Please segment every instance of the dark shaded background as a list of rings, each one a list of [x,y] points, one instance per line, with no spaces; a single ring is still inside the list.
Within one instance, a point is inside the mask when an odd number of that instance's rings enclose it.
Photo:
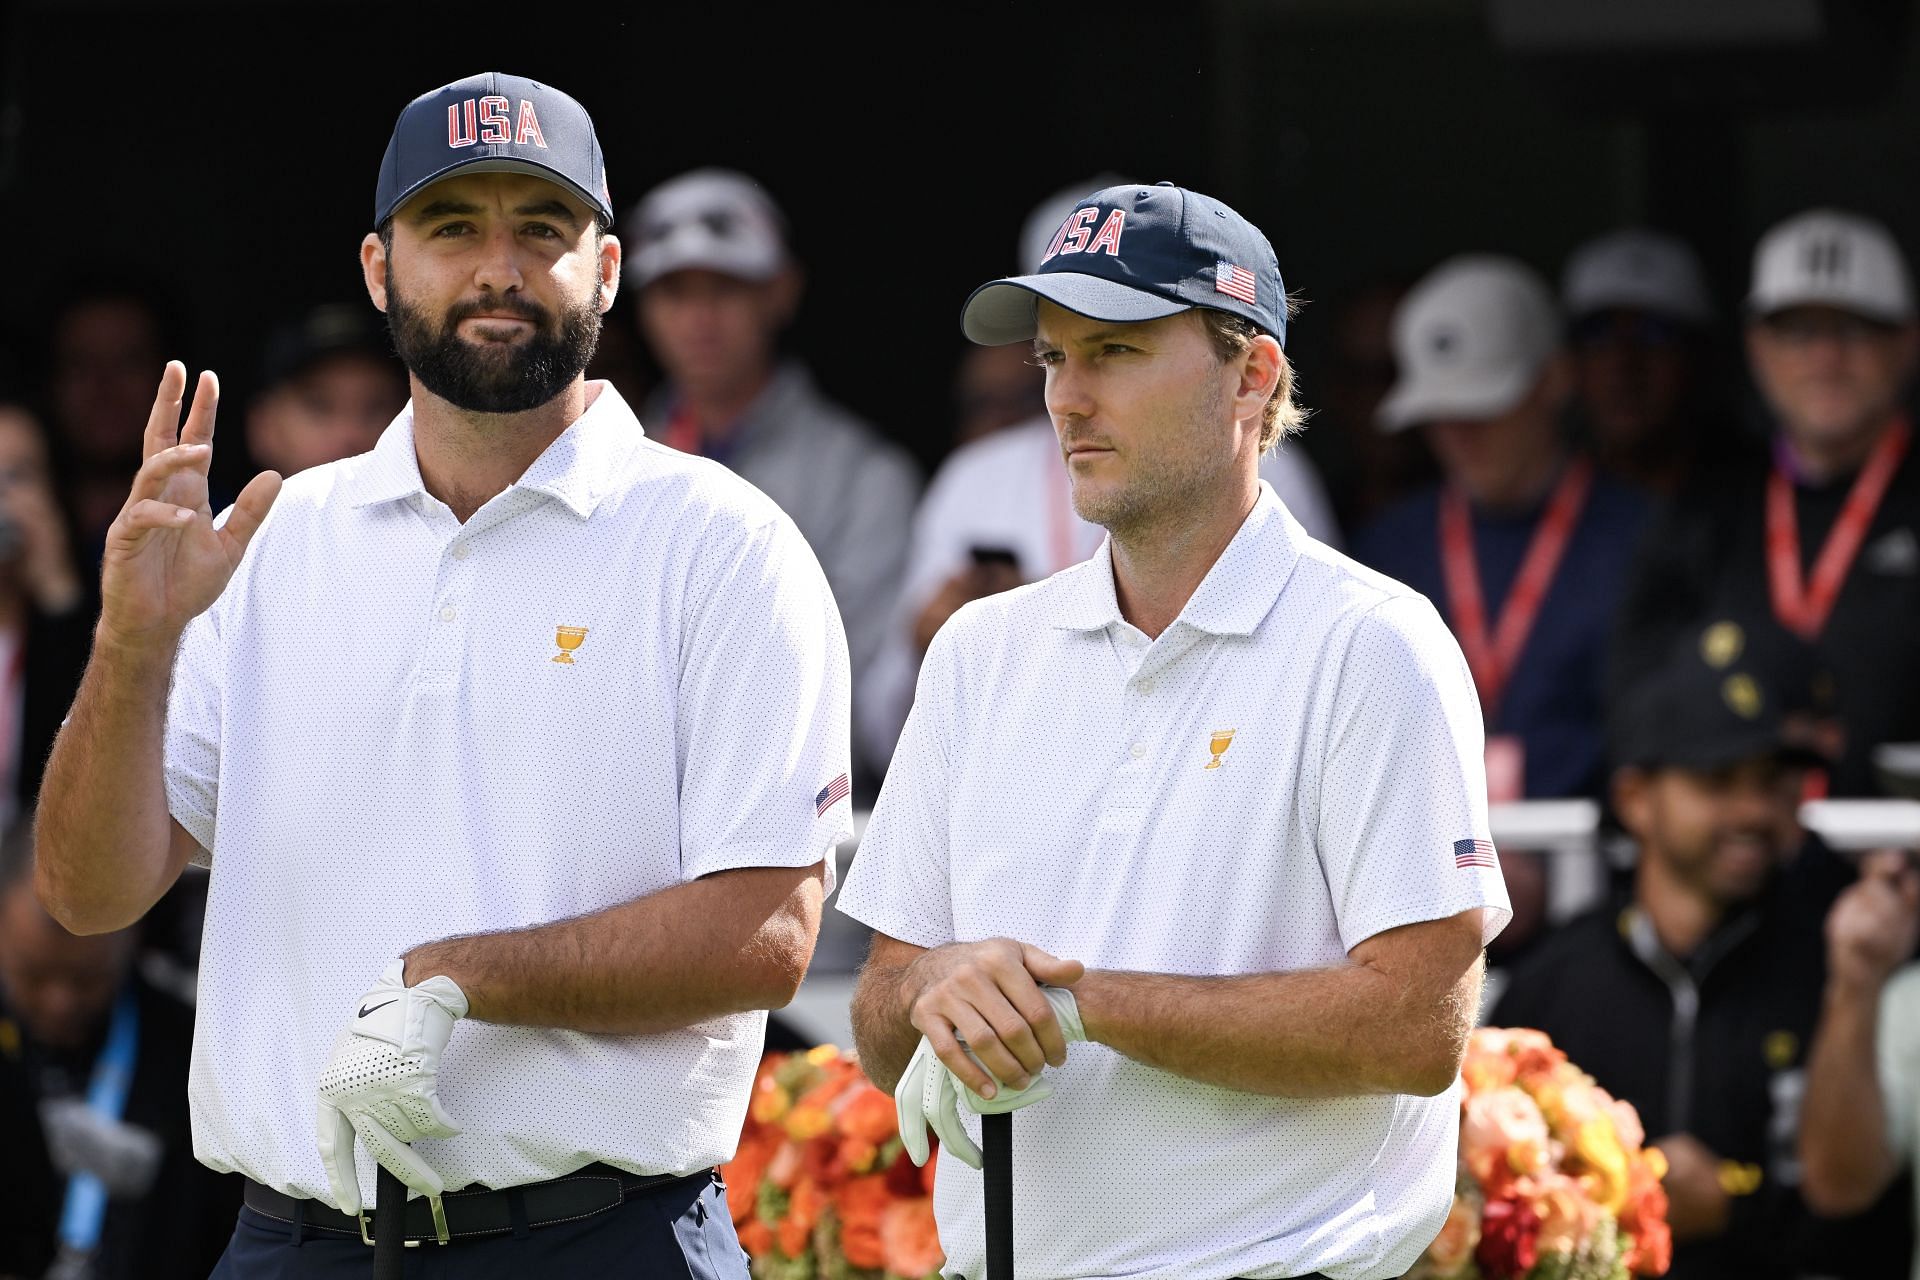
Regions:
[[[832,391],[933,463],[946,450],[958,307],[974,283],[1013,270],[1018,224],[1041,197],[1104,170],[1183,183],[1225,198],[1271,234],[1289,284],[1310,300],[1290,342],[1311,405],[1327,309],[1346,292],[1382,275],[1410,275],[1461,249],[1509,250],[1556,276],[1567,250],[1594,232],[1635,221],[1679,231],[1700,249],[1724,307],[1735,307],[1754,238],[1777,217],[1822,202],[1878,215],[1911,245],[1920,207],[1920,121],[1909,4],[1846,0],[1214,0],[1193,3],[840,8],[717,5],[465,5],[14,0],[0,8],[0,225],[6,228],[4,331],[16,381],[30,382],[46,298],[82,273],[129,263],[179,290],[193,323],[179,356],[223,373],[230,401],[250,389],[267,329],[316,301],[362,298],[356,256],[387,131],[411,95],[491,67],[545,79],[583,99],[599,124],[617,208],[624,210],[655,182],[701,163],[737,166],[761,178],[788,212],[813,284],[793,340]]]

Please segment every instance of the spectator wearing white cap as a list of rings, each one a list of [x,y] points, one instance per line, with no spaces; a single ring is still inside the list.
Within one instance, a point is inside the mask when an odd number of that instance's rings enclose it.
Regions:
[[[1575,389],[1572,407],[1577,426],[1599,466],[1653,491],[1672,493],[1703,454],[1720,453],[1727,445],[1728,416],[1711,403],[1710,330],[1714,312],[1697,257],[1684,242],[1660,232],[1633,227],[1604,234],[1581,245],[1570,258],[1563,273],[1562,302],[1566,313]]]
[[[1356,539],[1359,559],[1425,593],[1439,605],[1468,657],[1485,715],[1490,795],[1496,800],[1597,794],[1601,784],[1604,642],[1634,541],[1649,507],[1640,492],[1597,471],[1589,459],[1571,450],[1560,422],[1573,379],[1561,342],[1561,320],[1548,286],[1534,271],[1512,258],[1474,253],[1447,260],[1416,285],[1396,312],[1394,342],[1401,375],[1378,411],[1383,430],[1421,429],[1441,466],[1443,481],[1386,511]]]
[[[647,194],[622,223],[627,282],[637,290],[640,332],[668,378],[641,413],[650,434],[673,447],[720,461],[771,497],[794,520],[821,563],[843,618],[854,672],[872,664],[892,611],[921,480],[906,451],[887,442],[873,427],[822,393],[800,360],[782,355],[779,342],[801,299],[802,273],[789,248],[783,215],[761,186],[740,172],[704,168],[672,179]],[[885,755],[867,764],[883,768]]]
[[[1911,283],[1904,255],[1885,226],[1855,214],[1823,209],[1797,215],[1770,229],[1757,245],[1747,306],[1746,349],[1754,382],[1776,426],[1771,450],[1730,458],[1683,489],[1647,543],[1621,614],[1613,680],[1623,692],[1660,664],[1691,622],[1709,616],[1779,624],[1812,644],[1835,675],[1837,712],[1846,740],[1828,785],[1834,795],[1870,795],[1877,789],[1869,758],[1876,744],[1920,738],[1920,669],[1911,659],[1920,624],[1920,466],[1912,455],[1905,399],[1920,348]]]
[[[856,669],[855,735],[863,754],[883,763],[889,758],[913,699],[914,682],[931,639],[950,616],[968,602],[1047,577],[1086,559],[1099,547],[1105,530],[1075,514],[1061,445],[1041,397],[1041,378],[1028,345],[971,346],[960,368],[963,387],[1014,364],[1025,374],[1033,411],[1017,424],[1004,426],[958,448],[937,471],[916,514],[907,565],[895,615],[874,665]],[[1338,547],[1341,536],[1320,477],[1304,451],[1283,441],[1260,459],[1260,476],[1312,537]],[[1126,178],[1105,173],[1058,190],[1035,206],[1022,225],[1018,246],[1022,273],[1037,272],[1061,224],[1079,208],[1086,193],[1125,183]],[[1016,385],[998,376],[993,380],[1006,392]]]

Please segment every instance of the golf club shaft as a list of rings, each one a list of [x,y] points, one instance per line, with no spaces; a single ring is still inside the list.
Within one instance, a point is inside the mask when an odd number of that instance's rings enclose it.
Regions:
[[[1011,1112],[982,1115],[982,1137],[987,1271],[988,1280],[1013,1280],[1012,1173]]]
[[[375,1243],[373,1262],[374,1280],[403,1280],[405,1255],[405,1227],[407,1186],[384,1166],[379,1166],[377,1177],[377,1190],[373,1228]]]

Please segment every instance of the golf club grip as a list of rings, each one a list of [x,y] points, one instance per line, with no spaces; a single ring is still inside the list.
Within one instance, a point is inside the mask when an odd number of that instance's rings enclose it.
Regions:
[[[378,1166],[377,1189],[373,1229],[375,1240],[373,1263],[374,1280],[403,1280],[405,1255],[405,1226],[407,1191],[406,1185],[384,1166]]]
[[[982,1115],[982,1135],[987,1275],[988,1280],[1013,1280],[1013,1223],[1011,1112]]]

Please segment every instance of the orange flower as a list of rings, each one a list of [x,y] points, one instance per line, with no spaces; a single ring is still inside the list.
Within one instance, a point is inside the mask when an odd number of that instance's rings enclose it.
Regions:
[[[913,1278],[933,1276],[944,1264],[945,1257],[938,1238],[932,1202],[927,1196],[889,1203],[882,1217],[880,1232],[885,1268],[892,1275]]]
[[[1461,1145],[1464,1158],[1476,1181],[1492,1194],[1516,1176],[1530,1175],[1544,1168],[1548,1160],[1548,1131],[1546,1122],[1534,1100],[1518,1087],[1507,1086],[1468,1097],[1461,1122]]]
[[[872,1143],[860,1137],[850,1137],[840,1142],[838,1150],[838,1162],[851,1172],[861,1174],[871,1172],[878,1155],[878,1148]]]
[[[725,1184],[729,1212],[736,1226],[753,1215],[759,1187],[777,1146],[777,1139],[762,1138],[754,1141],[743,1141],[734,1159],[722,1167],[721,1172]]]
[[[1461,1268],[1472,1256],[1480,1238],[1480,1207],[1477,1199],[1456,1195],[1448,1216],[1439,1234],[1429,1247],[1426,1256],[1440,1274],[1451,1274]]]
[[[884,1175],[851,1178],[834,1192],[833,1202],[840,1221],[842,1250],[849,1264],[858,1267],[874,1268],[884,1265],[885,1259],[881,1236],[882,1219],[891,1200]]]
[[[773,1230],[766,1223],[755,1218],[743,1223],[737,1224],[737,1235],[742,1248],[751,1256],[757,1258],[763,1256],[775,1246]]]
[[[897,1114],[894,1099],[870,1084],[852,1095],[838,1116],[838,1128],[847,1136],[862,1139],[877,1148],[897,1133]]]
[[[786,1113],[782,1125],[787,1135],[796,1141],[805,1142],[829,1132],[832,1127],[831,1117],[825,1107],[808,1101],[802,1101]]]
[[[791,1257],[796,1257],[806,1249],[807,1243],[829,1202],[827,1195],[810,1179],[802,1178],[793,1187],[786,1216],[777,1228],[776,1238],[782,1252]]]
[[[1559,1172],[1549,1172],[1518,1184],[1540,1219],[1540,1249],[1547,1253],[1576,1253],[1583,1249],[1598,1228],[1604,1216],[1602,1209],[1589,1198],[1581,1182]]]

